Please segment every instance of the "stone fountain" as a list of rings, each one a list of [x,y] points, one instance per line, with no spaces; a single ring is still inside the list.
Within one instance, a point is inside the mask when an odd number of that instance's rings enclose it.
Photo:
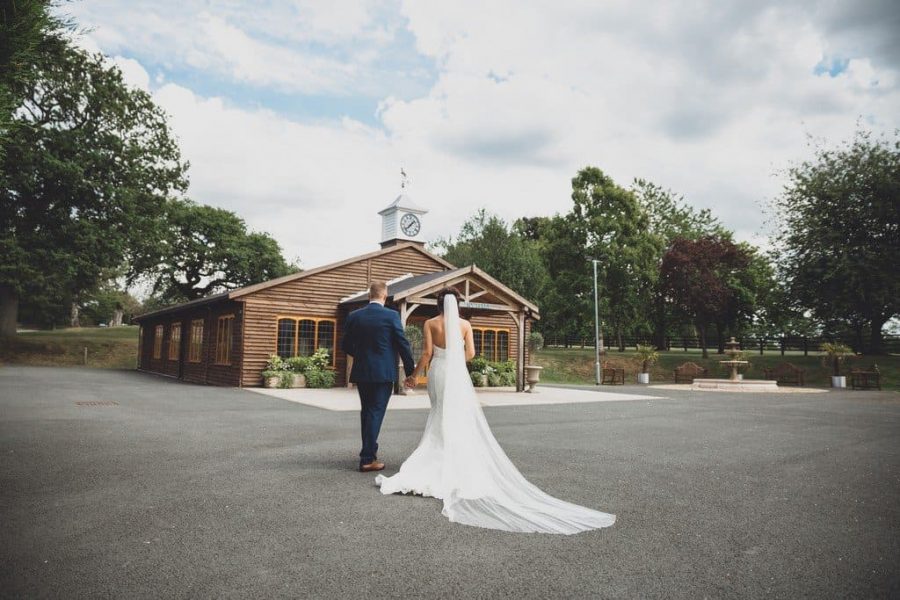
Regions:
[[[769,392],[778,391],[777,382],[773,380],[752,380],[742,379],[738,371],[739,367],[749,364],[748,360],[738,360],[740,343],[733,337],[725,344],[726,352],[729,356],[728,360],[719,361],[722,365],[730,368],[730,377],[726,379],[705,379],[695,378],[691,389],[700,390],[712,390],[754,392]]]
[[[731,337],[730,341],[725,343],[726,353],[730,356],[729,360],[718,361],[721,364],[730,367],[731,371],[729,381],[736,382],[741,380],[738,371],[738,367],[749,364],[749,362],[745,360],[737,360],[737,358],[740,353],[740,343],[736,341],[734,337]]]

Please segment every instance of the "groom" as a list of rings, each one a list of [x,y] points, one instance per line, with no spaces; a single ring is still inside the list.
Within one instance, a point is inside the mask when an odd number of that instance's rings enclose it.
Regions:
[[[398,374],[397,363],[398,352],[403,363],[408,385],[415,366],[410,345],[404,334],[398,312],[384,307],[387,297],[387,286],[383,281],[373,281],[368,291],[369,305],[349,314],[345,322],[341,346],[343,351],[354,359],[349,381],[356,384],[361,402],[361,423],[362,443],[359,471],[364,472],[379,471],[385,468],[384,463],[377,460],[377,439],[388,403]]]

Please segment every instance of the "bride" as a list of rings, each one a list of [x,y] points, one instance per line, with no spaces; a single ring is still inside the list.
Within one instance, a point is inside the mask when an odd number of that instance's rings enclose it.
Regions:
[[[427,386],[431,406],[421,441],[396,474],[390,477],[376,476],[382,494],[411,493],[443,500],[442,514],[452,522],[505,531],[570,534],[611,526],[615,521],[615,516],[553,498],[527,481],[510,461],[494,437],[480,407],[465,364],[475,354],[471,324],[458,316],[458,291],[447,287],[438,294],[438,309],[442,314],[425,323],[423,355],[409,381],[414,379],[430,363]]]

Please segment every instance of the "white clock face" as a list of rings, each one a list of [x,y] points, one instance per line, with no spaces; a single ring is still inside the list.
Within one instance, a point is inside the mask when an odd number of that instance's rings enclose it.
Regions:
[[[420,232],[420,222],[417,216],[407,212],[401,219],[400,225],[403,232],[406,236],[414,237]]]

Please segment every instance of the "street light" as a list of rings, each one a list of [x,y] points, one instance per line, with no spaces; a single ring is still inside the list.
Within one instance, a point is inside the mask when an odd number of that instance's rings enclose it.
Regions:
[[[599,261],[593,258],[594,293],[595,315],[595,371],[596,385],[601,385],[601,367],[600,358],[602,347],[602,334],[600,330],[599,314],[598,295],[597,270],[597,265]]]

